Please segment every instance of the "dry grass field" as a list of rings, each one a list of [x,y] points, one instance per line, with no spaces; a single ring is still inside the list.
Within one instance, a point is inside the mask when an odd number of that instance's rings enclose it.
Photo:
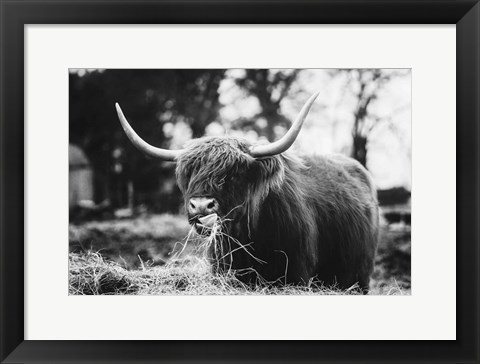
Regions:
[[[69,293],[73,295],[114,294],[155,295],[163,294],[172,295],[265,295],[269,294],[288,295],[302,294],[313,295],[357,294],[353,288],[346,291],[340,291],[332,287],[323,287],[312,281],[304,287],[288,285],[273,285],[268,282],[260,282],[254,287],[248,286],[237,280],[232,273],[219,275],[212,273],[210,265],[201,250],[201,246],[194,239],[185,244],[189,229],[186,219],[182,216],[164,214],[160,215],[146,215],[128,219],[81,223],[69,226]],[[376,267],[372,278],[370,295],[410,295],[410,228],[405,226],[384,226],[382,231],[376,262]]]

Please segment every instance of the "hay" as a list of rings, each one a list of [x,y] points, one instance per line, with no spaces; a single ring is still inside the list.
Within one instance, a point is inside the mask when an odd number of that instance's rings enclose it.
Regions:
[[[251,268],[237,270],[231,269],[235,251],[243,251],[262,264],[262,260],[255,256],[255,252],[251,243],[243,244],[226,233],[223,227],[229,220],[225,217],[222,221],[217,217],[214,222],[204,220],[205,224],[198,235],[195,231],[195,227],[191,227],[183,233],[184,238],[171,245],[168,256],[164,256],[163,265],[147,260],[140,254],[130,259],[137,259],[136,265],[123,263],[122,255],[117,255],[116,262],[101,254],[104,250],[89,250],[69,253],[69,294],[74,295],[358,295],[358,287],[352,287],[343,291],[335,287],[326,287],[312,279],[303,286],[289,285],[285,280],[288,270],[288,258],[286,263],[284,276],[273,282],[266,281]],[[385,279],[386,274],[382,274],[379,266],[376,271],[372,280],[370,294],[395,295],[410,294],[410,290],[393,278]],[[252,273],[257,277],[254,285],[245,284],[237,278]],[[133,235],[127,244],[136,245]],[[152,224],[156,230],[161,231],[157,225]]]
[[[145,263],[142,269],[136,270],[127,270],[116,263],[106,260],[97,252],[78,253],[69,253],[69,295],[76,295],[358,295],[354,287],[343,291],[333,287],[325,287],[311,279],[305,286],[287,285],[276,285],[258,278],[256,285],[247,285],[236,278],[235,274],[240,275],[242,271],[227,271],[222,274],[214,273],[209,261],[202,257],[190,255],[182,258],[172,258],[163,266],[149,266]],[[406,294],[399,286],[389,288],[383,287],[381,293],[391,295]],[[245,273],[249,272],[246,268]]]

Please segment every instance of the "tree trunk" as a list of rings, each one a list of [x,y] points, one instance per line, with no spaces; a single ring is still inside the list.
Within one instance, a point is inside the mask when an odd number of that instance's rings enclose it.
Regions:
[[[359,135],[355,135],[353,138],[353,144],[352,157],[358,161],[366,168],[367,154],[367,138],[363,136]]]

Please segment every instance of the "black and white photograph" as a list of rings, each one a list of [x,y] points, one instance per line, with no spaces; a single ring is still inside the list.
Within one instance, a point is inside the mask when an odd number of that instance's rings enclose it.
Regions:
[[[354,363],[477,362],[480,324],[478,313],[479,263],[480,158],[479,59],[480,0],[444,1],[260,1],[116,1],[66,0],[21,2],[2,1],[0,127],[1,160],[0,295],[0,363],[150,363],[154,362],[229,363]]]
[[[68,161],[69,203],[68,294],[76,295],[411,295],[411,181],[412,69],[373,68],[341,69],[137,69],[70,68],[69,73],[69,120]]]

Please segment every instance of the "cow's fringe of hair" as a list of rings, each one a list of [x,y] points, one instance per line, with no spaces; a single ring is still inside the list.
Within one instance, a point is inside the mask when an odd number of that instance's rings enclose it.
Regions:
[[[218,191],[225,182],[225,178],[236,174],[254,161],[254,158],[248,154],[248,147],[245,142],[237,138],[226,138],[220,139],[213,137],[206,137],[192,140],[187,145],[187,152],[183,153],[181,157],[177,162],[176,170],[176,174],[178,185],[182,193],[186,193],[190,186],[194,187],[193,193],[197,192],[194,188],[200,187],[202,192],[209,191]],[[205,149],[208,149],[208,153],[205,153]]]

